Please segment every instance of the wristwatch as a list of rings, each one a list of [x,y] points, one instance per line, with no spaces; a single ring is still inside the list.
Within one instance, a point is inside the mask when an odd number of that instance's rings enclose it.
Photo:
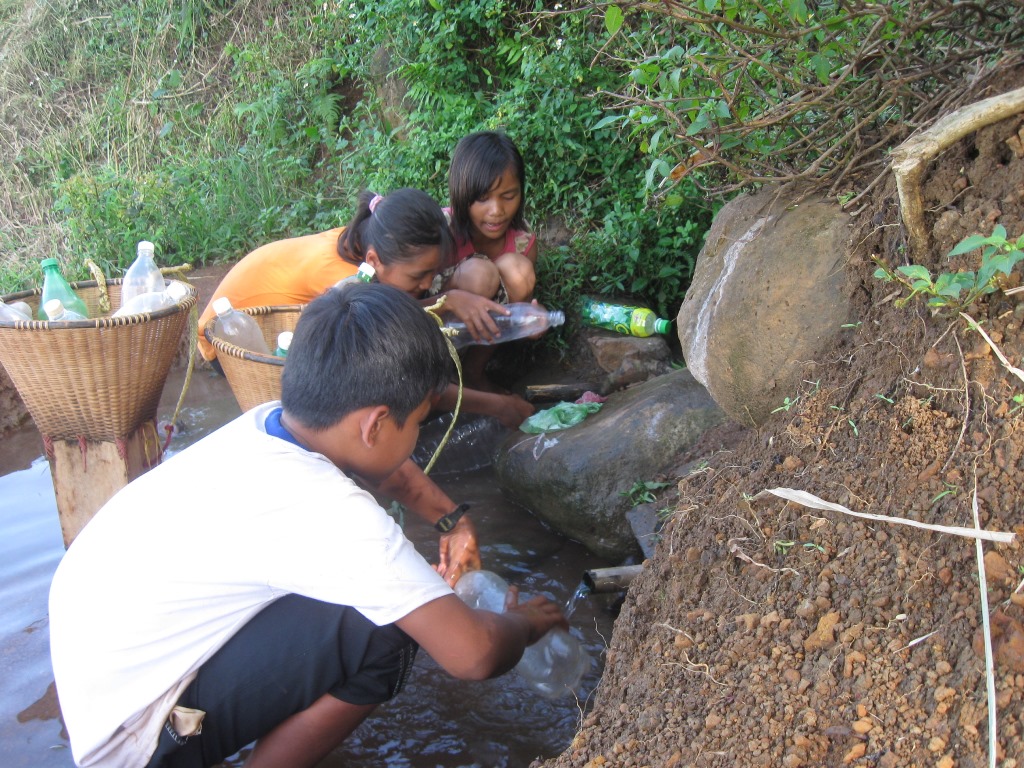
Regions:
[[[434,525],[435,529],[442,533],[450,532],[455,526],[458,521],[472,506],[468,503],[462,503],[451,512],[441,517]]]

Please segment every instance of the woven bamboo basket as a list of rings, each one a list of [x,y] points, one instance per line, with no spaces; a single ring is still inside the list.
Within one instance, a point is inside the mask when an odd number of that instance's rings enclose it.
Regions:
[[[263,403],[279,399],[281,394],[281,380],[285,359],[277,356],[259,354],[234,345],[215,335],[212,327],[215,323],[209,322],[204,329],[204,335],[217,352],[217,357],[234,396],[243,412]],[[256,320],[270,349],[276,349],[278,335],[284,331],[293,331],[302,312],[303,305],[249,307],[240,309]]]
[[[52,439],[87,439],[112,442],[125,438],[146,421],[154,420],[168,372],[177,354],[182,334],[199,296],[193,286],[186,284],[189,293],[177,306],[153,312],[114,318],[104,316],[100,306],[102,292],[95,280],[72,283],[72,287],[87,306],[91,319],[75,321],[0,321],[0,359],[41,434]],[[37,289],[3,296],[4,302],[25,301],[37,313],[41,290]],[[121,279],[106,281],[105,290],[113,307],[120,305]]]

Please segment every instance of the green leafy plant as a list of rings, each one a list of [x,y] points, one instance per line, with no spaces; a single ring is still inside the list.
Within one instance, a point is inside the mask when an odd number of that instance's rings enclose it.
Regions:
[[[872,257],[878,266],[873,276],[887,282],[898,282],[910,290],[909,294],[896,300],[895,306],[903,306],[919,295],[927,296],[927,306],[940,313],[961,311],[982,297],[996,290],[1000,276],[1009,276],[1016,264],[1024,258],[1024,233],[1016,241],[1008,239],[1004,226],[996,225],[989,236],[973,235],[963,240],[948,253],[949,258],[981,249],[980,265],[977,271],[943,272],[933,277],[930,271],[922,265],[912,264],[892,268],[876,255]]]
[[[656,501],[656,497],[655,492],[673,486],[672,482],[642,481],[638,481],[625,491],[620,492],[620,495],[628,497],[631,504],[635,506],[646,503],[652,503]]]
[[[799,402],[800,396],[791,399],[788,396],[784,398],[783,404],[771,411],[771,413],[776,413],[781,411],[785,411],[787,412]]]

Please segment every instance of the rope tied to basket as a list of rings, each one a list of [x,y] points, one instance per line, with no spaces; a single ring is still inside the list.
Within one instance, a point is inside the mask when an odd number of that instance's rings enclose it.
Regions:
[[[434,304],[424,308],[425,312],[437,323],[446,343],[451,357],[456,367],[458,378],[458,390],[456,403],[451,422],[442,439],[424,470],[424,474],[428,474],[436,462],[441,452],[447,443],[453,430],[460,411],[463,394],[463,376],[460,358],[450,336],[454,333],[454,329],[446,328],[443,320],[437,312],[444,306],[446,297],[442,294]]]

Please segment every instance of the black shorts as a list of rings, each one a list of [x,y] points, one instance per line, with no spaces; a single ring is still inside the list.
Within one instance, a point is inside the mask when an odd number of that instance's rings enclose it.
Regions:
[[[290,594],[263,609],[206,662],[178,701],[178,706],[205,711],[201,733],[184,740],[166,725],[147,768],[198,768],[215,765],[267,733],[290,716],[306,709],[325,694],[356,705],[377,704],[394,697],[404,684],[419,646],[394,625],[376,626],[354,609]]]

